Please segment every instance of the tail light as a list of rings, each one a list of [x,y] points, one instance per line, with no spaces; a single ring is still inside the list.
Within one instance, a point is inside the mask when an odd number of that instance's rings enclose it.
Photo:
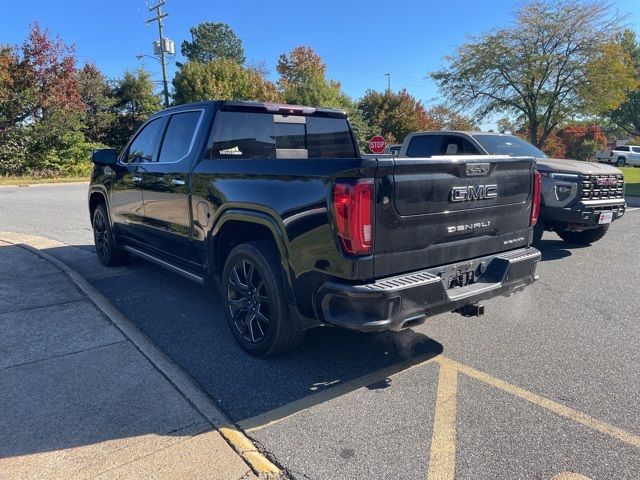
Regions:
[[[530,226],[535,226],[538,220],[540,211],[541,201],[541,176],[539,172],[535,171],[534,172],[533,191],[533,195],[531,213],[530,222]]]
[[[372,221],[373,179],[367,179],[351,183],[338,183],[334,185],[333,190],[332,206],[338,238],[344,252],[351,255],[366,255],[372,253],[373,240]]]

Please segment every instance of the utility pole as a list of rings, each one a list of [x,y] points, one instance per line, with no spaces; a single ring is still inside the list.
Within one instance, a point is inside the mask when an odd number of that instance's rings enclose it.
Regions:
[[[387,91],[390,91],[391,89],[390,84],[391,86],[390,77],[390,73],[385,73],[385,75],[387,78],[387,82],[388,86],[387,87]]]
[[[149,7],[149,11],[156,10],[156,16],[145,21],[145,25],[149,25],[151,22],[158,21],[159,43],[159,51],[160,61],[162,68],[163,88],[165,108],[169,108],[169,98],[165,57],[165,40],[163,36],[163,23],[162,19],[168,16],[168,13],[163,13],[161,9],[165,2],[165,0],[160,0],[156,5]]]

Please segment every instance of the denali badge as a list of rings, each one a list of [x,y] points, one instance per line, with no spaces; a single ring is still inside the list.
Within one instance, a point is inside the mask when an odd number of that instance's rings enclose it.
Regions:
[[[461,232],[469,230],[474,230],[480,228],[485,228],[490,226],[490,221],[484,221],[482,222],[478,222],[474,223],[447,227],[447,232],[450,233]]]
[[[490,170],[490,163],[472,163],[470,164],[466,164],[466,176],[484,176],[488,174]]]
[[[494,185],[485,185],[453,187],[451,193],[451,201],[456,202],[460,202],[495,198],[498,196],[497,191],[497,185],[493,184]]]

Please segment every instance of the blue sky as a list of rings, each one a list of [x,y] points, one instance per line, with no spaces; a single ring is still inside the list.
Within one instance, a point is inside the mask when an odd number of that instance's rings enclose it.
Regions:
[[[189,36],[189,27],[204,21],[226,22],[243,41],[248,62],[264,62],[275,80],[275,66],[279,55],[301,44],[309,45],[319,53],[328,66],[328,76],[341,82],[345,91],[354,98],[360,98],[367,89],[383,90],[386,86],[385,73],[390,73],[392,89],[406,88],[427,105],[441,100],[435,86],[425,75],[443,65],[443,56],[449,54],[470,35],[479,34],[493,28],[507,24],[518,1],[496,0],[422,1],[414,0],[378,1],[374,0],[274,1],[243,1],[167,0],[164,9],[170,15],[165,20],[165,35],[174,40],[178,54],[169,67],[170,79],[175,69],[175,60],[180,61],[179,43]],[[144,0],[85,0],[81,1],[41,0],[4,2],[0,19],[0,43],[21,43],[25,38],[30,22],[37,21],[66,42],[75,44],[79,63],[93,61],[108,77],[118,77],[125,69],[133,69],[142,65],[152,73],[155,80],[161,80],[161,69],[154,59],[136,60],[136,54],[151,54],[151,42],[157,38],[157,25],[145,27],[144,20],[152,16]],[[622,13],[630,15],[627,21],[630,27],[640,32],[640,0],[617,0],[612,3]]]

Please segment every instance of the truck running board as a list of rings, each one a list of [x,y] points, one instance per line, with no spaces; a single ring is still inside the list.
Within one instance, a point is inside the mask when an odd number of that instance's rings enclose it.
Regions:
[[[182,276],[199,284],[204,286],[205,282],[204,277],[197,275],[174,264],[143,251],[128,245],[124,245],[123,248],[129,252],[141,257],[156,264]]]

